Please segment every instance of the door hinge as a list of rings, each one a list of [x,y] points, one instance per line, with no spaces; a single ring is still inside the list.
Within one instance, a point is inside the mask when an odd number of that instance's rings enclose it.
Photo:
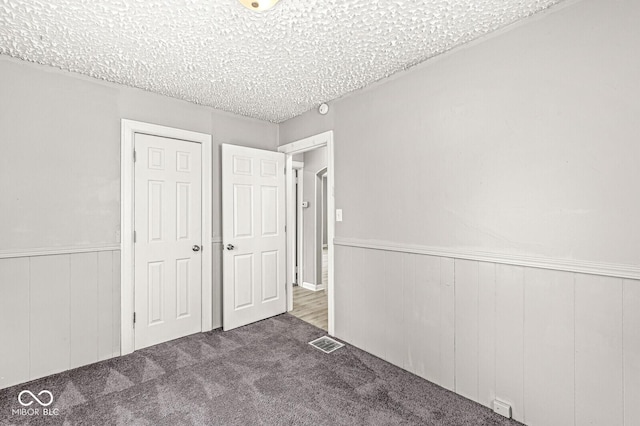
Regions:
[[[137,160],[137,155],[135,149],[133,152],[133,161],[136,162]]]
[[[285,234],[287,232],[287,228],[285,224],[284,230]]]
[[[133,242],[135,243],[137,240],[137,234],[135,230],[133,232]]]
[[[133,316],[133,323],[135,329],[136,319],[136,314],[134,311]]]

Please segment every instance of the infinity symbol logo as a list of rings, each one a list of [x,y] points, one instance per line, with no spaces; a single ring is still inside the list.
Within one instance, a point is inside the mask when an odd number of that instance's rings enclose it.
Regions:
[[[23,394],[28,394],[33,399],[41,405],[45,407],[51,405],[53,401],[53,396],[51,392],[47,390],[43,390],[38,393],[38,396],[34,395],[31,391],[27,390],[23,390],[18,396],[18,400],[21,405],[26,407],[31,405],[35,401],[30,401],[26,403],[22,401]],[[49,401],[45,403],[37,397],[42,395],[46,393],[49,397]]]

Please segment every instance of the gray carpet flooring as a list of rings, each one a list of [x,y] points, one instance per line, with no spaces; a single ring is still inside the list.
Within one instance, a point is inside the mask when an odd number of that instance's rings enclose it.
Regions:
[[[287,314],[227,332],[217,331],[198,334],[137,351],[132,354],[87,366],[0,391],[0,424],[133,425],[397,425],[518,425],[485,408],[349,345],[327,355],[307,344],[310,340],[325,335],[323,331]],[[36,394],[42,390],[51,390],[55,402],[46,408],[59,412],[57,416],[11,414],[13,409],[19,409],[18,394],[26,388]],[[26,394],[24,402],[33,400]]]

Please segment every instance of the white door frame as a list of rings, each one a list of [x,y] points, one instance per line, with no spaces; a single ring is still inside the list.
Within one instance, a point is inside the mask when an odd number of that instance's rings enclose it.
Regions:
[[[134,222],[134,141],[136,132],[161,137],[177,139],[201,144],[202,152],[202,212],[201,241],[203,254],[202,259],[202,308],[201,317],[202,331],[212,330],[212,267],[213,253],[208,253],[211,249],[212,219],[212,141],[211,135],[125,119],[121,119],[121,126],[121,355],[132,353],[135,349],[133,321],[133,315],[135,307],[134,290],[134,244],[133,240]]]
[[[328,213],[328,206],[323,203],[322,196],[322,191],[323,179],[328,173],[328,167],[325,167],[316,173],[314,185],[314,196],[316,205],[314,211],[315,228],[314,231],[314,250],[315,256],[314,260],[316,277],[315,278],[316,286],[316,291],[325,289],[322,280],[323,234],[323,216]],[[322,207],[319,209],[321,214],[318,216],[318,206]],[[328,188],[328,179],[327,181],[327,190]]]
[[[287,154],[286,161],[286,180],[287,228],[292,230],[295,225],[295,205],[293,195],[293,155],[324,146],[327,146],[328,199],[327,203],[328,223],[328,301],[328,333],[333,336],[335,327],[334,293],[334,247],[335,225],[335,199],[333,131],[328,131],[323,133],[280,146],[277,151]],[[295,252],[294,248],[296,243],[294,233],[287,233],[287,262],[290,266],[294,261]],[[288,295],[287,308],[290,312],[293,308],[293,277],[291,273],[292,268],[288,267],[287,272],[287,291]]]
[[[298,219],[296,232],[297,262],[293,261],[291,262],[289,267],[293,283],[296,271],[296,262],[298,266],[298,280],[297,284],[301,287],[304,267],[304,249],[303,245],[304,237],[304,225],[302,201],[303,201],[304,191],[303,187],[304,183],[304,162],[292,161],[292,168],[298,172],[297,195],[295,198],[297,202],[296,206]],[[294,177],[292,172],[291,177],[285,176],[286,180]],[[288,301],[288,311],[290,311],[289,305]],[[290,297],[292,301],[292,293]]]

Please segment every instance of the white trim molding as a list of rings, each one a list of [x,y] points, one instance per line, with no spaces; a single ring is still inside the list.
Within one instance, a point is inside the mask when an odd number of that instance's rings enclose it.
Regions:
[[[304,152],[309,151],[315,148],[327,145],[329,139],[333,140],[333,131],[331,130],[315,135],[293,142],[283,145],[278,147],[278,152],[282,152],[286,154],[291,154],[291,155]]]
[[[327,146],[327,177],[328,195],[327,199],[328,257],[328,278],[327,287],[328,309],[328,332],[332,337],[335,332],[335,313],[334,306],[335,302],[334,281],[334,246],[333,241],[335,233],[335,212],[334,147],[333,130],[325,132],[278,147],[278,151],[287,154],[286,166],[287,182],[286,186],[287,208],[287,226],[289,230],[295,228],[295,203],[293,203],[293,186],[291,177],[293,169],[293,155],[315,149],[323,146]],[[294,233],[288,233],[287,238],[287,266],[295,262],[295,247],[296,243]],[[287,281],[288,303],[286,308],[290,311],[293,307],[293,278],[290,272],[293,268],[287,267]]]
[[[322,284],[315,284],[306,282],[302,282],[301,287],[314,292],[323,291],[324,289],[324,285]]]
[[[304,276],[304,217],[302,204],[304,195],[304,162],[292,161],[292,172],[291,176],[287,176],[287,179],[294,179],[293,170],[296,170],[297,178],[297,194],[295,198],[297,201],[295,207],[297,211],[296,215],[297,219],[296,238],[289,241],[295,241],[297,249],[297,261],[292,256],[292,264],[288,265],[288,269],[292,276],[291,281],[296,284],[300,284]],[[292,307],[293,294],[288,299],[288,312]],[[292,190],[292,198],[293,196],[293,188]]]
[[[121,273],[121,356],[133,352],[135,348],[133,323],[132,319],[135,306],[134,293],[134,245],[133,241],[134,211],[134,166],[133,155],[136,133],[189,141],[201,144],[202,170],[202,215],[201,240],[203,244],[212,239],[213,232],[212,195],[213,170],[212,159],[212,139],[211,135],[148,123],[122,119],[121,124],[121,226],[122,230]],[[201,331],[208,331],[212,329],[213,313],[213,307],[212,268],[213,256],[208,254],[208,247],[204,247],[202,259],[202,310]]]
[[[515,254],[507,254],[465,249],[447,249],[411,244],[404,244],[386,241],[357,239],[353,238],[334,238],[334,245],[409,253],[486,262],[544,269],[613,277],[632,279],[640,279],[640,266],[633,265],[602,263],[570,259],[561,259]]]
[[[22,249],[6,250],[0,251],[0,259],[13,258],[56,255],[82,253],[86,253],[108,251],[113,251],[120,250],[120,244],[114,244],[82,245],[52,247],[30,248]]]

